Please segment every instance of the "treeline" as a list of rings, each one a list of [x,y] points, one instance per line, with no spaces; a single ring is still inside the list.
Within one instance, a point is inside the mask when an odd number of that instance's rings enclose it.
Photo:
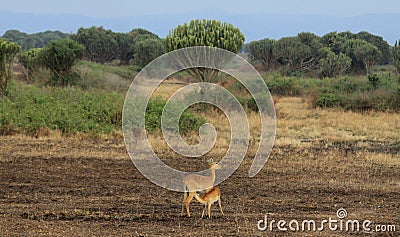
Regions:
[[[400,52],[398,42],[392,47],[380,36],[365,32],[354,33],[348,32],[330,32],[321,37],[309,32],[301,32],[297,36],[285,37],[278,40],[267,38],[245,44],[243,49],[248,52],[251,60],[260,71],[278,71],[283,75],[305,75],[315,77],[335,77],[342,74],[369,74],[374,65],[384,65],[393,64],[400,72]],[[67,38],[74,40],[85,47],[83,58],[100,64],[116,62],[120,65],[137,65],[139,69],[160,55],[168,51],[163,39],[159,38],[156,34],[140,28],[134,29],[127,33],[114,32],[100,27],[92,27],[88,28],[81,28],[74,34],[67,34],[57,31],[49,31],[33,34],[28,34],[14,30],[8,31],[1,37],[9,41],[18,43],[23,51],[30,50],[29,56],[33,54],[31,48],[43,48],[52,40]],[[27,68],[28,72],[33,68]]]
[[[115,60],[119,60],[120,65],[129,65],[133,59],[133,64],[143,67],[157,57],[164,53],[164,49],[163,40],[153,33],[144,29],[138,28],[126,33],[113,32],[113,31],[104,29],[103,27],[92,27],[90,28],[80,28],[76,34],[72,34],[70,38],[85,46],[85,58],[88,60],[103,64],[111,62]]]
[[[310,76],[329,77],[334,77],[344,73],[361,74],[369,74],[375,64],[381,65],[394,64],[400,71],[399,64],[399,49],[397,41],[393,48],[381,37],[364,31],[356,34],[348,32],[333,32],[325,34],[321,37],[309,32],[304,32],[292,37],[284,37],[278,40],[271,39],[267,38],[249,43],[246,48],[250,53],[252,61],[257,64],[259,69],[263,71],[277,70],[284,75],[296,75],[300,73],[306,74]]]
[[[10,30],[5,33],[1,39],[5,48],[12,44],[18,44],[18,49],[14,52],[2,52],[6,58],[11,59],[17,53],[17,58],[22,67],[27,80],[34,78],[36,73],[43,68],[48,68],[52,75],[47,81],[52,85],[69,85],[74,84],[81,76],[71,70],[78,60],[83,59],[102,64],[108,63],[112,63],[120,65],[136,65],[137,70],[142,68],[155,58],[163,54],[165,50],[163,39],[161,39],[155,34],[144,29],[136,28],[127,33],[114,32],[100,27],[91,27],[89,28],[81,28],[74,34],[64,34],[58,31],[49,31],[33,34],[28,34],[20,32],[16,30]],[[0,88],[0,93],[7,94],[6,88],[11,76],[9,72],[10,76],[0,80],[0,85],[5,85],[4,89]],[[12,60],[8,60],[5,64],[10,65]]]
[[[48,45],[50,41],[68,38],[73,40],[85,47],[84,58],[88,60],[103,64],[112,62],[119,59],[121,65],[129,65],[134,58],[134,65],[144,66],[156,57],[164,53],[163,40],[153,33],[144,29],[138,28],[134,29],[127,33],[115,32],[99,27],[94,26],[89,28],[79,28],[75,34],[68,34],[57,31],[47,31],[33,34],[29,34],[15,30],[7,30],[2,37],[8,41],[16,43],[21,46],[21,50],[25,51],[36,48],[43,48]]]
[[[69,37],[68,36],[68,34],[58,31],[48,31],[31,34],[24,33],[17,30],[8,30],[3,34],[2,38],[3,38],[11,42],[14,42],[21,46],[22,50],[27,50],[33,48],[42,48],[46,46],[51,40],[56,40]]]

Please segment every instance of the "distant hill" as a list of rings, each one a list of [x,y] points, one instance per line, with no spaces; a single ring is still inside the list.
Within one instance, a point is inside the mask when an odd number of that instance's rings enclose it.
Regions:
[[[3,35],[7,30],[14,29],[29,33],[42,32],[48,30],[58,30],[67,33],[75,33],[79,27],[102,26],[117,32],[128,32],[134,28],[144,28],[159,35],[161,37],[165,37],[171,29],[175,28],[179,24],[198,18],[211,18],[231,23],[240,28],[246,37],[246,42],[266,38],[278,39],[285,36],[291,36],[296,35],[300,32],[308,31],[320,35],[333,31],[349,31],[353,32],[366,31],[376,35],[380,35],[392,45],[396,40],[400,39],[400,33],[394,25],[400,18],[400,13],[380,15],[365,15],[350,17],[336,17],[321,15],[287,15],[278,13],[274,14],[230,14],[218,11],[203,11],[189,12],[177,14],[163,14],[143,16],[103,18],[97,18],[71,14],[52,15],[44,14],[12,13],[13,12],[0,11],[0,35]]]

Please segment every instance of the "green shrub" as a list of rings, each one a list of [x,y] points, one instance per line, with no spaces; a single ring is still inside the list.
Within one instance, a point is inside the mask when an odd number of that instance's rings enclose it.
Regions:
[[[380,79],[378,75],[376,74],[369,74],[368,77],[369,83],[370,81],[371,86],[373,89],[377,89],[380,82]]]
[[[329,108],[336,107],[340,104],[339,103],[341,100],[338,96],[337,94],[329,93],[320,93],[315,100],[314,105],[318,107],[325,107]]]
[[[159,98],[154,100],[150,100],[148,104],[146,109],[145,120],[145,124],[146,130],[151,131],[161,131],[161,118],[163,110],[166,104],[166,101]],[[206,122],[204,118],[199,116],[196,116],[187,110],[185,110],[182,114],[179,121],[179,130],[182,134],[186,134],[190,131],[197,131],[200,127],[200,126]],[[169,130],[173,130],[173,125],[176,121],[165,121],[166,129]],[[172,111],[169,112],[173,113],[179,111],[179,105],[172,105],[171,107]]]
[[[9,99],[0,100],[0,106],[2,113],[0,113],[0,127],[11,125],[22,132],[33,134],[41,128],[47,128],[53,130],[59,130],[64,133],[88,132],[99,133],[108,133],[114,130],[120,129],[121,123],[121,111],[124,97],[116,93],[107,93],[99,90],[91,91],[83,91],[80,89],[71,87],[63,88],[40,88],[33,86],[14,85]]]

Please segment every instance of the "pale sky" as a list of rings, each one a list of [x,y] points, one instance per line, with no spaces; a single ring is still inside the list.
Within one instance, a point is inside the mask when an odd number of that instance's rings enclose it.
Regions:
[[[198,0],[194,1],[184,0],[142,0],[138,1],[118,0],[109,1],[93,0],[70,0],[66,1],[56,0],[0,0],[0,11],[29,13],[46,14],[61,14],[65,13],[104,18],[122,16],[134,16],[185,12],[190,11],[212,10],[235,14],[242,13],[267,13],[304,15],[305,14],[314,14],[336,16],[344,17],[368,14],[377,14],[400,13],[400,0],[296,0],[249,0],[245,1],[213,0]]]
[[[249,0],[245,1],[229,0],[142,0],[138,1],[116,0],[0,0],[0,35],[3,35],[6,30],[17,29],[23,32],[32,33],[48,30],[58,30],[69,33],[76,32],[79,27],[102,26],[117,32],[128,32],[134,28],[144,28],[162,37],[166,36],[170,30],[181,24],[191,20],[205,18],[218,20],[230,23],[242,30],[246,37],[246,42],[263,38],[279,39],[280,37],[296,35],[300,32],[308,31],[321,35],[334,31],[350,31],[356,33],[360,31],[366,31],[379,35],[392,44],[399,39],[400,33],[396,27],[400,14],[400,0],[259,0]]]

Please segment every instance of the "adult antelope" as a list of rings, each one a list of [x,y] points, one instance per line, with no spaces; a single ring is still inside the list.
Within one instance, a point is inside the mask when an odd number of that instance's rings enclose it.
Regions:
[[[208,212],[207,213],[209,218],[211,219],[211,206],[214,202],[218,201],[219,206],[221,214],[224,215],[223,211],[222,210],[220,195],[220,190],[218,187],[214,187],[206,193],[200,197],[197,193],[195,193],[195,197],[200,203],[204,204],[204,206],[201,218],[203,218],[206,208],[208,208]]]
[[[211,176],[204,176],[196,174],[190,174],[184,177],[183,181],[184,185],[184,199],[182,203],[182,210],[181,214],[183,215],[184,211],[184,205],[186,206],[187,214],[190,218],[190,214],[189,205],[197,191],[202,191],[206,190],[206,192],[211,190],[213,187],[215,180],[215,170],[217,169],[221,169],[221,166],[215,162],[211,158],[208,163],[209,163],[211,172]],[[189,197],[187,193],[188,193],[189,191]]]

